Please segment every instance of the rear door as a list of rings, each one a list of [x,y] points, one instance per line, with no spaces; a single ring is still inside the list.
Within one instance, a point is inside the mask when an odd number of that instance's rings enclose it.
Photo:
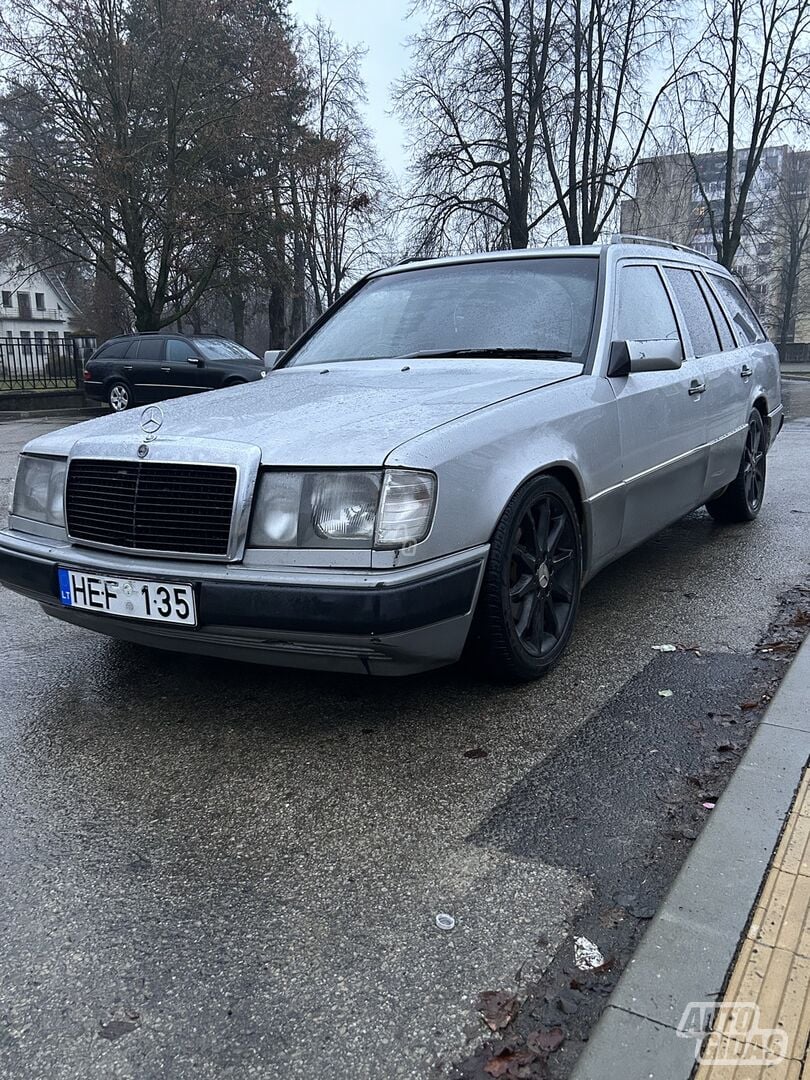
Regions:
[[[701,373],[687,362],[679,370],[630,374],[611,378],[618,405],[625,495],[625,505],[622,547],[631,547],[697,506],[702,501],[707,463],[706,432]],[[662,272],[653,262],[624,262],[618,267],[612,340],[674,340],[683,342],[684,336]]]
[[[729,325],[719,308],[713,311],[705,281],[696,269],[683,266],[667,266],[665,273],[681,311],[688,338],[688,363],[706,385],[703,400],[707,429],[708,457],[704,495],[707,499],[732,479],[738,468],[744,436],[740,418],[745,414],[746,389],[736,370],[729,347],[734,344]]]

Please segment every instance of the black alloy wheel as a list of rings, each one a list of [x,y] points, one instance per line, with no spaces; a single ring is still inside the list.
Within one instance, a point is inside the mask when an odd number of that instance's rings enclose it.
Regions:
[[[722,523],[751,522],[757,517],[763,505],[766,481],[767,445],[767,434],[764,421],[760,412],[755,409],[750,416],[744,449],[737,476],[720,495],[706,503],[706,509],[715,520]]]
[[[510,502],[494,534],[479,607],[480,631],[490,666],[498,675],[514,681],[531,680],[543,674],[559,659],[571,635],[578,605],[582,574],[582,549],[581,530],[577,511],[566,488],[553,477],[540,477],[531,483]]]

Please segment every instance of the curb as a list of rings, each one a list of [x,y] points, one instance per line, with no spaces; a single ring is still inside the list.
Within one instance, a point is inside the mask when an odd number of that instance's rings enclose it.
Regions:
[[[688,1002],[718,1001],[807,763],[810,752],[810,636],[800,648],[745,753],[648,930],[622,976],[569,1080],[688,1080],[696,1064],[696,1039],[678,1035],[677,1028]]]
[[[0,411],[0,423],[9,422],[24,419],[64,419],[68,421],[79,419],[88,419],[108,414],[109,410],[103,408],[99,409],[87,407],[85,408],[69,409],[19,410]]]

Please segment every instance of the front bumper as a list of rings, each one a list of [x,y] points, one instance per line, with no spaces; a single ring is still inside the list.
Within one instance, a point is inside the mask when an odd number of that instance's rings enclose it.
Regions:
[[[123,640],[190,653],[289,666],[382,674],[406,674],[452,663],[459,658],[468,634],[488,549],[480,547],[421,564],[386,571],[290,568],[274,571],[233,564],[217,565],[126,556],[93,550],[14,531],[0,532],[0,583],[39,602],[49,615]],[[60,566],[89,573],[194,584],[200,625],[192,629],[94,613],[60,604],[57,571]]]

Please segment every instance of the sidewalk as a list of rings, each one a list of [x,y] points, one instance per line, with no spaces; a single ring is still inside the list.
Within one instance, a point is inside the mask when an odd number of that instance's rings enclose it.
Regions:
[[[571,1080],[783,1080],[810,1080],[810,782],[810,637],[802,645],[746,753],[613,994],[586,1049],[576,1065]]]
[[[810,791],[810,769],[806,771],[725,991],[722,1005],[715,1017],[713,1032],[704,1045],[696,1080],[790,1080],[810,1076],[810,1065],[805,1064],[810,1023]],[[740,1008],[738,1002],[750,1002],[755,1008]]]

